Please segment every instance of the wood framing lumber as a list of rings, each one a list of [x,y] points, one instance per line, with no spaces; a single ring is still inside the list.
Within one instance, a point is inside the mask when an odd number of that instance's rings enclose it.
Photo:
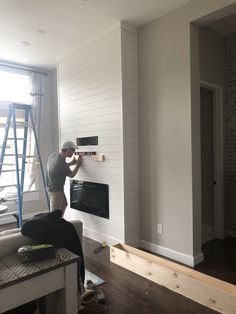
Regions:
[[[93,160],[98,161],[104,161],[105,160],[105,156],[101,154],[99,155],[93,155],[92,158]]]
[[[191,299],[216,311],[227,314],[236,314],[236,286],[234,285],[204,274],[193,269],[176,263],[132,247],[125,244],[118,244],[110,248],[110,261],[148,279],[153,281],[160,285]]]

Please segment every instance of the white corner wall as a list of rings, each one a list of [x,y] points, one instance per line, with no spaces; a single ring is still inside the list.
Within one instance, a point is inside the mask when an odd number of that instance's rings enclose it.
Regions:
[[[127,48],[124,54],[126,67],[131,69],[122,74],[122,48],[132,44],[132,35],[125,35],[125,31],[119,23],[93,40],[58,62],[60,137],[61,142],[68,140],[74,140],[78,137],[98,136],[98,142],[97,153],[105,154],[105,162],[96,162],[88,156],[84,156],[82,166],[76,178],[83,180],[109,184],[109,201],[110,219],[105,219],[71,209],[66,209],[66,218],[71,219],[78,218],[84,222],[84,234],[89,237],[98,241],[106,240],[110,244],[136,239],[138,231],[138,207],[136,207],[137,193],[137,178],[133,177],[137,170],[137,161],[132,162],[133,157],[137,158],[136,149],[133,144],[137,145],[137,124],[134,117],[135,105],[137,110],[137,103],[132,100],[137,90],[132,94],[135,89],[135,81],[132,75],[133,68],[132,57],[136,58],[131,49]],[[124,227],[126,223],[130,224],[131,228]],[[67,184],[67,194],[70,189]],[[135,180],[134,187],[131,186]],[[130,217],[135,217],[134,221]]]

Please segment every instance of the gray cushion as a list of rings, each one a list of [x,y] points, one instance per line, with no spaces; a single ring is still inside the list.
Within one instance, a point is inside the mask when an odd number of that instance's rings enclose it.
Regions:
[[[17,252],[18,248],[26,244],[29,244],[34,243],[33,239],[26,237],[21,234],[21,232],[16,232],[14,233],[0,236],[0,257],[3,256],[11,254],[15,252]]]

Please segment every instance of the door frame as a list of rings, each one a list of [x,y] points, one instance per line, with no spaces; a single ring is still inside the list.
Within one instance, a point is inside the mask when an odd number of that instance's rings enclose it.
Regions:
[[[214,202],[215,200],[214,209],[214,236],[219,239],[223,239],[225,234],[224,229],[224,166],[224,122],[223,124],[224,119],[223,96],[223,90],[222,86],[214,84],[201,80],[199,86],[210,90],[213,92],[213,126],[214,128],[213,133],[214,140],[213,138],[214,152],[214,171],[215,179],[216,183],[214,191]]]

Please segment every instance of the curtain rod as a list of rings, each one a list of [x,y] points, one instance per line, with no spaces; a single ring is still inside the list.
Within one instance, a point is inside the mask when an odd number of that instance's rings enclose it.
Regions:
[[[29,67],[16,65],[14,64],[9,64],[0,62],[0,67],[3,67],[15,69],[28,71],[36,73],[45,74],[43,75],[47,76],[47,73],[43,71],[37,70]]]

